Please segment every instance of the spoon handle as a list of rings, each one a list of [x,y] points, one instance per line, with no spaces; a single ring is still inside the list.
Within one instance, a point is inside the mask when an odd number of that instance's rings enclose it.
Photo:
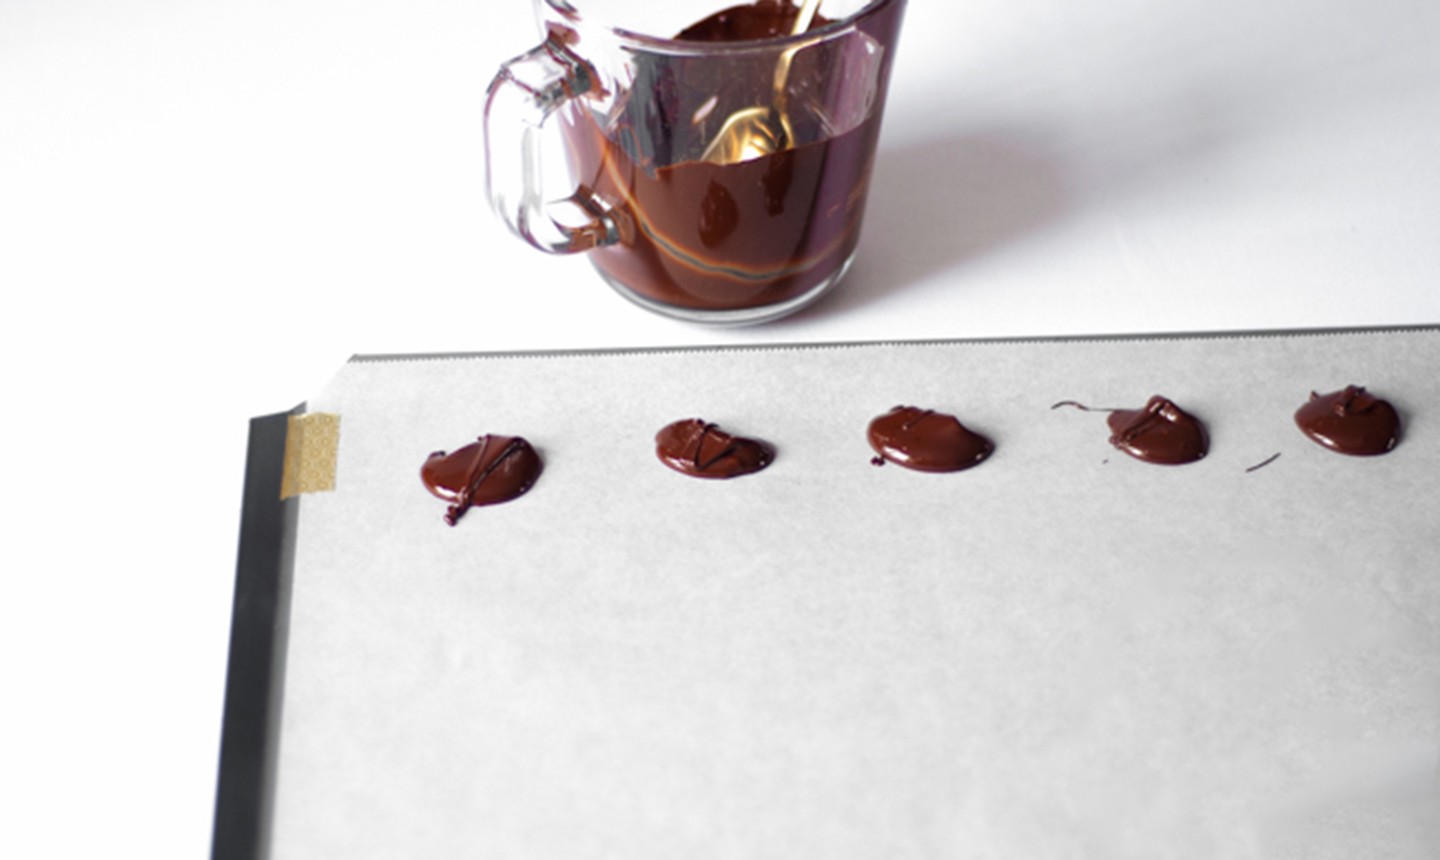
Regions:
[[[783,102],[785,86],[793,58],[803,45],[796,44],[783,52],[777,63],[776,71],[773,81],[773,88],[777,97],[777,101]],[[805,0],[797,15],[791,30],[790,36],[799,35],[806,32],[810,27],[817,13],[821,0]]]

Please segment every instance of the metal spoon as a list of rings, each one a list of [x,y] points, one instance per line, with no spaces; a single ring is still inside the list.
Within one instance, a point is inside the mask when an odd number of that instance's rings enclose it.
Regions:
[[[771,105],[746,108],[731,114],[701,155],[701,160],[721,164],[729,164],[769,155],[789,147],[793,138],[793,130],[783,108],[788,75],[794,56],[806,43],[801,43],[791,47],[782,53],[777,63],[773,84],[775,98]],[[821,0],[805,0],[792,27],[791,35],[799,35],[809,29]]]

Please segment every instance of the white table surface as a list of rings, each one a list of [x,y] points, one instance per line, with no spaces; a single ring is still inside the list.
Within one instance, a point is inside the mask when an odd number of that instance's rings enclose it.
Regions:
[[[1440,323],[1440,5],[1428,0],[1266,0],[912,3],[900,46],[859,262],[839,292],[791,320],[752,329],[702,329],[649,316],[609,292],[581,259],[549,259],[511,239],[481,198],[480,100],[496,64],[535,41],[528,2],[0,0],[0,271],[7,392],[3,473],[9,485],[0,640],[6,697],[0,776],[9,797],[0,855],[196,857],[208,852],[247,420],[306,400],[350,354],[1323,327]]]

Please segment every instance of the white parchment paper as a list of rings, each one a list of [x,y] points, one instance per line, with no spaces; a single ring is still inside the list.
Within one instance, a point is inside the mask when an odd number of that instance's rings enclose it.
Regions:
[[[293,586],[273,835],[273,857],[420,858],[1435,858],[1440,848],[1440,332],[1431,330],[1220,337],[854,345],[351,361],[308,408],[342,416],[336,491],[302,499]],[[546,470],[532,492],[509,504],[472,510],[452,529],[417,477],[428,452],[458,448],[484,432],[525,435],[542,454]],[[997,442],[993,458],[969,472],[938,476],[869,463],[868,420],[900,403],[948,411]],[[1060,399],[1135,409],[1156,393],[1168,396],[1209,426],[1211,455],[1181,468],[1142,464],[1109,447],[1104,414],[1049,408]],[[1379,458],[1337,456],[1303,437],[1291,416],[1310,394],[1353,383],[1392,400],[1405,423],[1401,445]],[[777,446],[769,470],[727,482],[693,480],[662,467],[652,452],[655,431],[680,417],[702,417]]]

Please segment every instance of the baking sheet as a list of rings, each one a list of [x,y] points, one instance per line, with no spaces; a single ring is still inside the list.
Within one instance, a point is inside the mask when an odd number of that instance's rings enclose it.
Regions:
[[[1440,511],[1440,330],[1424,329],[1158,338],[872,344],[355,359],[306,408],[341,416],[335,490],[299,500],[270,842],[272,856],[555,858],[1434,857],[1440,849]],[[509,504],[472,510],[452,529],[417,477],[425,456],[489,433],[522,434],[540,450],[546,470],[531,493]],[[997,442],[995,455],[972,471],[937,476],[870,464],[868,420],[900,403],[948,411]],[[1332,390],[1359,383],[1394,402],[1406,426],[1400,446],[1378,459],[1337,456],[1302,437],[1290,417],[1312,390]],[[1207,423],[1211,454],[1182,468],[1142,464],[1110,448],[1103,414],[1049,408],[1059,399],[1134,409],[1159,392]],[[664,468],[652,453],[655,430],[689,416],[773,442],[778,457],[767,471],[726,482],[693,480]]]

